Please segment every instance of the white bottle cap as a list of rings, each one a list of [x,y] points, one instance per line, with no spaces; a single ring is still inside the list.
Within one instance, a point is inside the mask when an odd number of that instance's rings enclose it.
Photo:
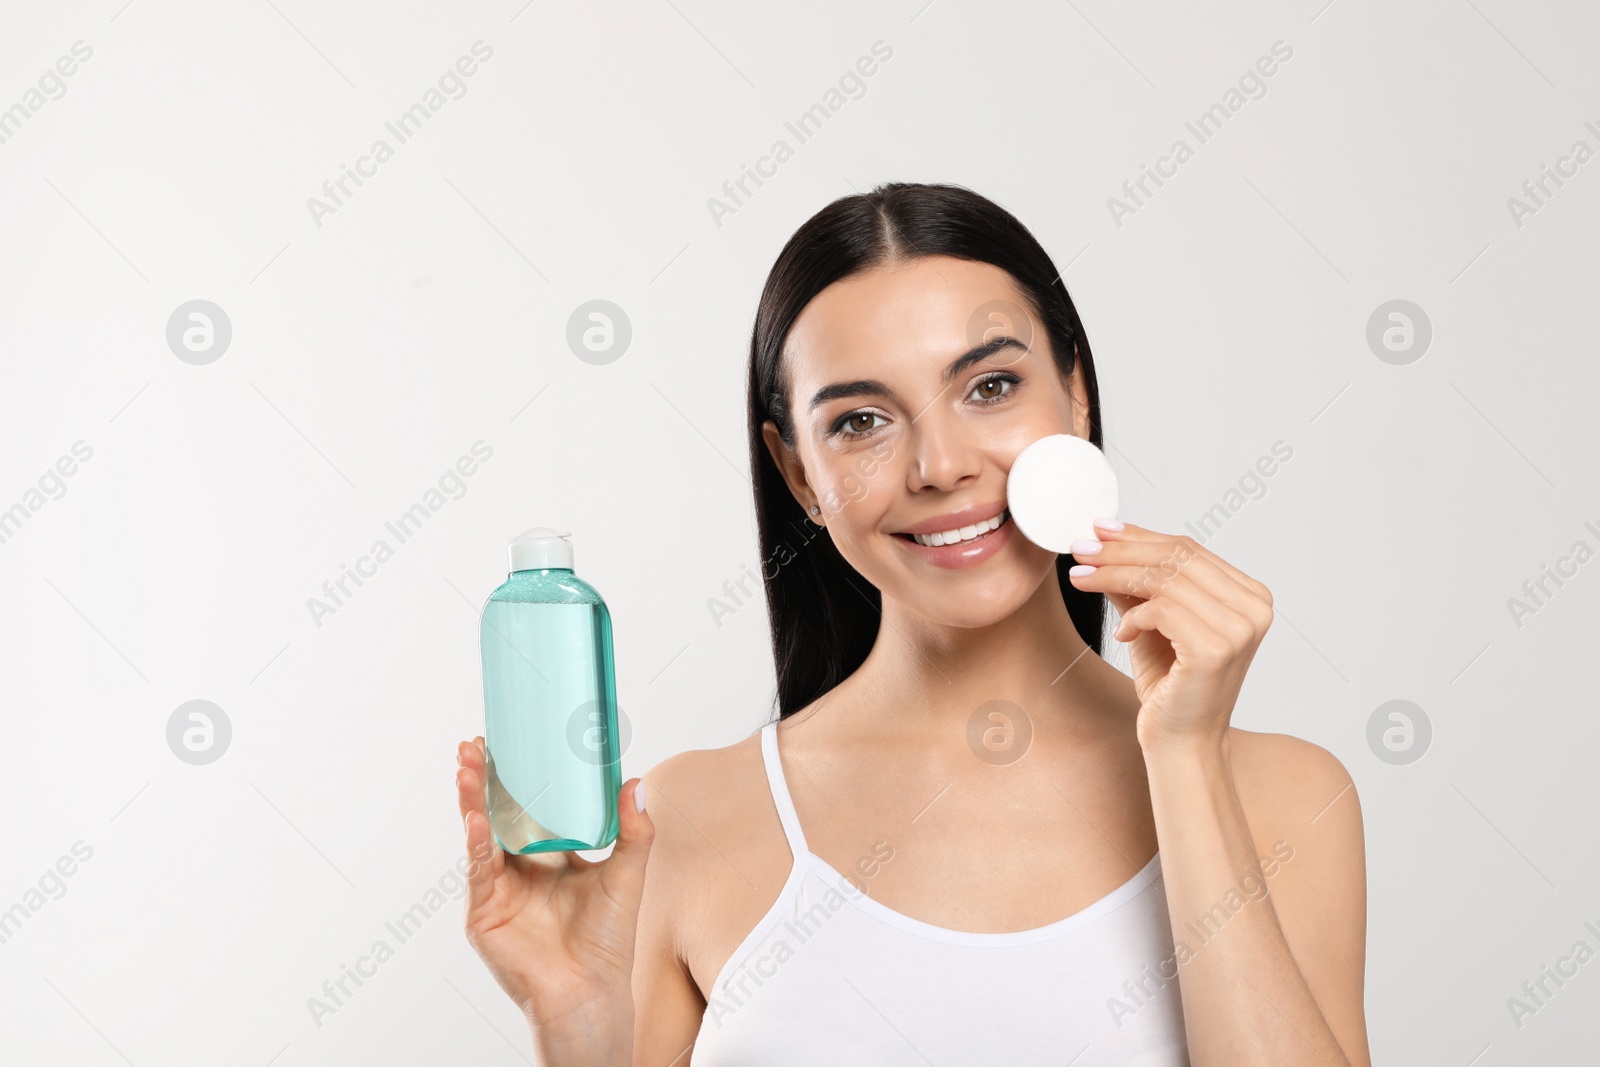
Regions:
[[[554,568],[573,569],[573,551],[570,532],[559,532],[547,527],[536,527],[525,531],[510,541],[508,548],[511,571]]]
[[[1089,441],[1072,434],[1054,434],[1036,440],[1017,455],[1008,475],[1007,494],[1011,517],[1028,541],[1059,554],[1070,553],[1073,540],[1096,538],[1094,518],[1115,518],[1120,503],[1117,476],[1103,452]]]

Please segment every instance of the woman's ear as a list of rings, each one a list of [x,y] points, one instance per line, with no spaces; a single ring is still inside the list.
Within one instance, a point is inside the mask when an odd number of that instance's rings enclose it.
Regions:
[[[1081,358],[1075,358],[1073,371],[1067,382],[1067,395],[1071,409],[1072,434],[1086,440],[1090,439],[1091,425],[1089,402],[1082,366]],[[1077,345],[1074,341],[1074,353],[1077,357]]]
[[[807,481],[803,466],[794,450],[784,444],[774,421],[768,418],[762,425],[763,440],[776,467],[782,475],[792,494],[803,510],[809,510],[812,505],[818,502]]]

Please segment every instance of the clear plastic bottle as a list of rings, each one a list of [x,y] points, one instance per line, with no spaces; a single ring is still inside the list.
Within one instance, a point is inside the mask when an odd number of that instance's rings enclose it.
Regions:
[[[617,801],[621,780],[610,614],[599,592],[574,574],[570,534],[538,526],[520,535],[509,544],[511,574],[484,605],[480,634],[484,689],[488,808],[491,827],[502,848],[513,853],[604,849],[618,833]]]

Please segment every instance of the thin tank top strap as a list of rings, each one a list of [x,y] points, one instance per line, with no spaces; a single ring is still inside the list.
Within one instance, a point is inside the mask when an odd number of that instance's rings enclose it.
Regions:
[[[764,763],[771,793],[795,862],[799,863],[809,851],[786,781],[779,756],[777,741],[777,722],[770,722],[763,727],[761,741]]]

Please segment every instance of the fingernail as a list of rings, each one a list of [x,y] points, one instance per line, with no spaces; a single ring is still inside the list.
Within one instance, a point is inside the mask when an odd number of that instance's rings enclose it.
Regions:
[[[1069,570],[1069,576],[1076,577],[1082,577],[1093,573],[1098,569],[1094,566],[1081,564],[1073,566]]]
[[[635,796],[636,811],[643,812],[646,806],[646,794],[645,783],[641,780],[636,787]]]
[[[1099,528],[1107,530],[1116,531],[1125,529],[1125,524],[1113,518],[1103,518],[1095,519],[1093,525]]]
[[[1070,552],[1074,557],[1096,554],[1102,550],[1102,543],[1097,540],[1087,539],[1079,539],[1072,542]]]

